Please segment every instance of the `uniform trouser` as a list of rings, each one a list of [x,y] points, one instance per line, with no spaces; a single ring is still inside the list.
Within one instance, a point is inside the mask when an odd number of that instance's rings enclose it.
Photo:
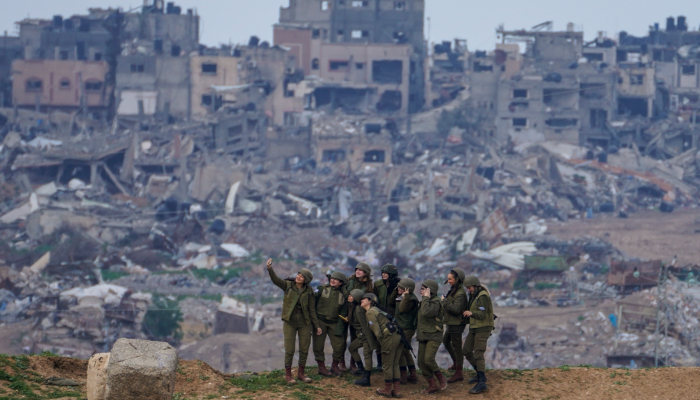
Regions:
[[[400,362],[400,367],[410,367],[415,368],[415,363],[413,357],[410,350],[400,346],[401,353]],[[404,334],[408,342],[411,343],[414,335],[415,335],[415,330],[404,330]]]
[[[463,351],[464,356],[474,368],[476,371],[485,372],[486,368],[484,355],[487,348],[487,342],[492,332],[488,331],[474,332],[471,328],[465,341]]]
[[[418,361],[418,365],[423,376],[427,379],[433,378],[434,374],[440,371],[439,367],[436,361],[436,355],[441,344],[441,342],[435,341],[425,341],[419,343]]]
[[[364,359],[364,366],[366,370],[371,370],[373,366],[373,362],[372,351],[370,346],[368,342],[360,335],[353,340],[349,346],[349,350],[352,357],[355,362],[362,362]],[[361,347],[363,350],[363,356],[360,356],[359,351]]]
[[[325,356],[324,351],[325,347],[326,337],[330,339],[331,346],[333,350],[333,361],[340,362],[343,358],[343,349],[344,337],[335,335],[336,324],[332,324],[321,320],[319,320],[319,324],[322,331],[322,335],[313,335],[313,348],[315,360],[321,362],[325,362]]]
[[[312,324],[307,324],[303,313],[299,313],[293,312],[290,318],[290,321],[284,321],[283,327],[285,351],[285,367],[292,366],[297,336],[298,334],[299,346],[299,366],[305,366],[308,358],[309,349],[311,344],[312,330]]]
[[[462,338],[463,333],[466,327],[466,324],[462,325],[448,325],[445,333],[443,339],[443,343],[446,349],[455,363],[455,365],[462,364],[463,360],[462,347],[463,347]]]
[[[402,353],[400,349],[404,347],[401,342],[401,337],[397,332],[386,338],[381,341],[383,373],[385,382],[392,382],[400,379],[400,374],[399,361]]]

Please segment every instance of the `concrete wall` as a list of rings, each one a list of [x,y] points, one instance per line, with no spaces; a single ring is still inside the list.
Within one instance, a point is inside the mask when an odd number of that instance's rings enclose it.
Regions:
[[[13,64],[13,103],[19,106],[35,106],[38,98],[42,107],[73,108],[81,106],[81,95],[85,96],[85,104],[89,107],[102,107],[106,105],[106,99],[104,81],[107,70],[107,64],[102,62],[65,61],[45,60],[16,60]],[[26,84],[30,81],[41,82],[41,88],[28,88]],[[100,83],[101,90],[86,90],[86,86],[94,83]]]
[[[239,77],[239,64],[243,61],[239,58],[233,57],[194,56],[190,58],[191,84],[191,105],[192,117],[204,117],[210,110],[210,106],[204,105],[202,95],[211,95],[212,92],[211,85],[224,86],[235,86],[241,84]],[[203,72],[203,65],[216,65],[216,72]]]
[[[18,37],[0,37],[0,107],[10,107],[12,99],[12,83],[11,79],[12,63],[14,60],[23,58],[24,50],[20,40]]]

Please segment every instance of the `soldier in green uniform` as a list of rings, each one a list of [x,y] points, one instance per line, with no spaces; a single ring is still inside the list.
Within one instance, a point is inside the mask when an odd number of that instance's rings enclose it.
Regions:
[[[378,306],[383,310],[387,312],[393,316],[395,313],[395,309],[389,305],[389,296],[397,286],[399,281],[398,276],[398,271],[397,267],[391,264],[386,264],[381,268],[382,277],[374,282],[374,288],[373,293],[378,297]],[[383,369],[382,360],[381,342],[377,352],[377,369],[381,370]]]
[[[369,335],[373,335],[376,340],[381,343],[382,355],[384,362],[384,369],[383,367],[385,385],[384,389],[377,389],[377,393],[382,396],[389,397],[401,397],[400,389],[399,368],[399,360],[401,353],[399,346],[403,347],[401,340],[401,336],[393,322],[389,319],[388,314],[382,311],[377,307],[378,303],[377,295],[369,293],[364,295],[361,301],[361,306],[366,312],[367,323],[370,329]]]
[[[361,290],[365,293],[373,293],[374,287],[371,278],[371,267],[365,263],[360,263],[356,266],[354,275],[348,278],[347,289],[348,292],[352,292],[352,290],[357,289]],[[352,344],[357,338],[357,332],[351,324],[350,329],[350,340]],[[357,373],[358,370],[356,364],[355,359],[351,357],[350,366],[353,373]],[[359,305],[359,299],[357,299]]]
[[[313,336],[313,347],[315,359],[318,364],[318,373],[324,376],[342,375],[339,366],[344,354],[344,339],[345,323],[339,316],[347,313],[346,308],[347,293],[345,287],[347,280],[346,276],[340,272],[333,272],[330,276],[330,284],[319,286],[315,293],[317,315],[322,332],[321,335]],[[332,366],[330,371],[326,368],[324,351],[326,338],[327,336],[330,340],[333,351],[333,359]]]
[[[395,319],[403,331],[405,336],[410,344],[416,331],[417,323],[417,315],[419,307],[419,302],[414,293],[415,289],[415,281],[405,278],[400,280],[396,288],[390,296],[390,304],[396,310]],[[400,348],[401,352],[400,363],[400,384],[405,384],[409,383],[414,384],[418,383],[415,363],[410,350],[405,348]]]
[[[446,331],[443,340],[445,348],[451,356],[453,364],[449,369],[455,371],[454,375],[448,380],[448,383],[453,383],[464,380],[463,375],[463,368],[464,360],[462,352],[462,336],[466,327],[467,319],[463,314],[466,309],[467,303],[467,295],[463,285],[465,274],[463,269],[455,268],[451,270],[445,283],[451,286],[448,294],[442,297],[442,301],[445,312]]]
[[[424,377],[428,380],[429,387],[421,392],[424,395],[438,392],[447,388],[447,380],[441,372],[435,358],[442,341],[444,326],[444,310],[440,299],[437,294],[439,287],[437,282],[433,280],[427,280],[422,284],[421,291],[422,299],[417,318],[417,338],[419,343],[418,364]],[[439,387],[436,382],[436,377],[439,382]]]
[[[284,291],[284,296],[282,314],[285,350],[285,369],[287,382],[291,384],[296,383],[292,376],[292,364],[295,351],[295,345],[297,334],[299,342],[299,363],[297,378],[304,382],[311,382],[311,379],[305,376],[305,367],[311,342],[312,332],[316,331],[316,335],[321,335],[322,331],[317,318],[314,293],[310,286],[313,276],[308,269],[301,269],[294,281],[285,280],[278,277],[272,268],[273,259],[267,261],[267,269],[272,282]]]
[[[469,276],[464,279],[464,284],[467,288],[469,295],[467,310],[462,314],[469,319],[469,333],[465,341],[463,351],[464,356],[474,368],[477,375],[468,382],[477,384],[470,391],[471,394],[477,394],[487,391],[485,370],[486,368],[484,355],[486,351],[488,340],[494,328],[494,323],[495,317],[492,302],[488,290],[480,284],[479,279],[475,276]]]
[[[360,375],[363,377],[353,382],[357,385],[362,386],[371,386],[372,354],[373,349],[377,347],[376,341],[373,336],[366,333],[370,331],[367,323],[365,310],[361,308],[360,302],[365,293],[359,289],[355,289],[350,292],[348,299],[349,304],[348,313],[348,320],[358,336],[351,342],[349,349],[352,357],[357,366],[356,375]],[[360,356],[359,349],[363,349],[363,356]],[[364,368],[367,364],[367,369]]]

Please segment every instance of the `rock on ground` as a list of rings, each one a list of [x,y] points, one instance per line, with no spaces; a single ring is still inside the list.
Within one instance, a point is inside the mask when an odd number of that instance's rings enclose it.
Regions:
[[[166,343],[162,342],[128,339],[119,339],[113,347],[107,367],[107,379],[104,400],[171,400],[174,392],[178,355],[176,349]]]
[[[107,376],[107,368],[110,357],[110,353],[100,353],[92,356],[88,362],[87,383],[87,396],[88,400],[103,400],[104,398]]]

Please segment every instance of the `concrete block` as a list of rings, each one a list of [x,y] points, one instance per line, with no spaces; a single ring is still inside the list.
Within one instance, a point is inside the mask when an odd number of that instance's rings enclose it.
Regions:
[[[88,362],[87,383],[87,396],[88,400],[104,400],[104,396],[106,384],[107,372],[107,367],[110,356],[110,353],[99,353],[92,356]]]
[[[160,342],[129,339],[118,339],[112,350],[107,369],[107,382],[104,400],[171,400],[174,393],[178,360],[177,350],[165,342]]]

